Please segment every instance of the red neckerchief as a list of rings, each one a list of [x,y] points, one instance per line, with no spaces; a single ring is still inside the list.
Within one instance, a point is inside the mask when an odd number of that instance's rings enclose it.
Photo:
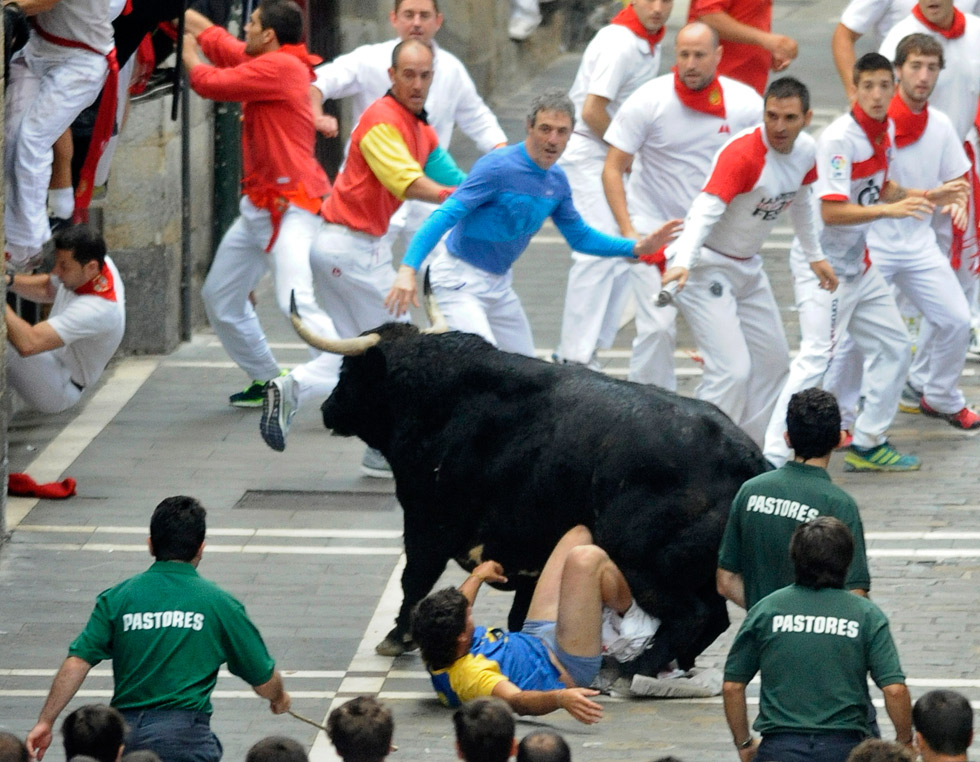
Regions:
[[[661,42],[665,34],[665,26],[661,27],[657,32],[649,32],[641,23],[632,5],[629,5],[624,8],[612,19],[610,23],[624,26],[634,33],[638,37],[646,40],[649,44],[650,52],[654,54],[656,45]]]
[[[870,159],[860,162],[855,162],[852,169],[852,178],[867,177],[880,170],[887,171],[887,149],[892,145],[888,133],[888,119],[880,122],[869,117],[856,103],[850,113],[861,128],[872,147],[874,153]]]
[[[917,3],[912,10],[913,16],[922,24],[932,31],[933,31],[947,39],[953,39],[961,37],[965,32],[965,27],[966,21],[965,16],[959,9],[953,8],[953,20],[951,26],[947,29],[940,28],[925,18]]]
[[[302,61],[308,67],[310,75],[312,81],[316,78],[312,68],[322,63],[323,59],[317,55],[309,53],[303,43],[297,44],[289,44],[281,45],[278,49],[279,51],[295,57]]]
[[[691,90],[680,80],[676,65],[672,70],[674,74],[674,89],[679,99],[684,106],[703,113],[719,117],[723,119],[726,113],[722,88],[716,75],[708,85],[700,90]]]
[[[920,113],[913,113],[897,92],[889,104],[888,113],[895,125],[895,143],[897,148],[902,148],[916,142],[922,135],[926,127],[928,119],[928,105],[924,107]]]
[[[114,279],[111,271],[108,265],[104,263],[100,273],[91,280],[74,290],[75,294],[80,296],[91,295],[103,298],[113,302],[117,302],[117,297],[114,288]]]

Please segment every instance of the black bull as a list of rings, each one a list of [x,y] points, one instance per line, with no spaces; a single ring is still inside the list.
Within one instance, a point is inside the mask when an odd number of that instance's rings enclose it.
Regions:
[[[662,620],[658,649],[688,666],[728,625],[726,606],[714,587],[717,552],[733,496],[745,480],[767,469],[758,447],[715,406],[656,388],[613,379],[582,367],[556,365],[498,350],[476,335],[453,332],[428,336],[405,324],[387,324],[376,330],[381,339],[361,355],[345,357],[338,387],[322,406],[324,425],[342,435],[355,435],[387,457],[395,476],[397,497],[404,510],[404,538],[407,562],[402,578],[403,600],[394,628],[378,650],[392,655],[408,648],[411,610],[431,590],[452,557],[469,570],[482,559],[501,562],[516,593],[508,624],[513,629],[521,627],[537,576],[558,539],[572,526],[584,523],[623,572],[640,606]]]

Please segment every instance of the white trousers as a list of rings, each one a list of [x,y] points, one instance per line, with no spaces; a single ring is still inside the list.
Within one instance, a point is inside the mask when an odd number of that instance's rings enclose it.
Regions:
[[[702,247],[700,264],[691,270],[685,288],[675,296],[677,305],[692,330],[704,360],[704,376],[696,391],[698,398],[716,405],[761,446],[776,399],[786,380],[789,366],[789,351],[778,308],[760,254],[744,261],[731,258]]]
[[[590,363],[597,348],[611,347],[619,328],[619,322],[629,295],[629,275],[632,265],[626,257],[601,257],[572,251],[573,263],[569,273],[564,306],[560,338],[556,353],[560,359],[583,364]],[[573,160],[560,163],[571,185],[575,205],[585,222],[597,230],[612,235],[618,235],[619,229],[605,196],[601,181],[604,157],[600,155],[580,155]]]
[[[818,280],[807,264],[794,258],[791,263],[802,338],[799,353],[792,363],[787,381],[777,400],[765,437],[764,455],[779,467],[792,455],[783,438],[786,427],[786,414],[790,397],[803,389],[823,386],[828,367],[838,350],[840,341],[845,332],[849,333],[865,357],[865,404],[854,425],[854,444],[865,448],[877,446],[886,441],[886,433],[894,418],[910,362],[910,341],[891,289],[874,265],[850,282],[842,280],[834,293],[820,289]]]
[[[923,393],[929,406],[943,413],[957,413],[965,404],[965,398],[958,385],[965,361],[969,341],[970,309],[956,276],[937,246],[916,256],[917,266],[915,270],[901,270],[897,263],[884,260],[876,265],[886,282],[895,286],[923,317],[909,376],[912,386]],[[826,388],[837,396],[842,412],[842,426],[846,427],[853,421],[861,390],[863,358],[853,341],[848,338],[843,342],[828,371]],[[923,262],[930,262],[932,267],[920,267]]]
[[[52,169],[54,142],[71,124],[81,111],[94,101],[102,88],[108,69],[105,57],[89,51],[52,45],[32,34],[28,44],[14,55],[10,65],[10,78],[6,93],[5,116],[4,167],[6,202],[4,221],[7,249],[14,267],[24,267],[51,236],[47,214],[47,195]]]
[[[479,335],[502,350],[535,357],[535,348],[529,323],[520,301],[512,286],[513,270],[498,275],[473,266],[443,250],[432,262],[429,269],[432,292],[451,329]]]
[[[71,381],[69,368],[61,361],[60,356],[64,349],[58,349],[27,357],[20,356],[15,348],[8,342],[6,349],[6,365],[8,382],[30,407],[41,412],[52,414],[61,412],[73,406],[80,398],[81,392]]]
[[[281,312],[288,318],[290,307],[290,294],[295,293],[297,308],[305,323],[316,333],[329,337],[337,337],[332,321],[316,302],[310,265],[310,247],[320,222],[319,216],[290,205],[283,215],[277,239],[270,253],[265,251],[273,232],[269,212],[254,205],[245,195],[240,202],[240,214],[222,239],[202,289],[202,296],[209,321],[227,353],[252,380],[267,381],[277,377],[280,371],[249,296],[267,270],[272,272],[276,302]],[[311,350],[311,356],[318,356],[318,352]]]
[[[675,322],[677,310],[672,304],[659,308],[654,301],[662,288],[661,274],[658,268],[641,264],[630,268],[629,276],[636,306],[635,326],[637,334],[633,341],[628,380],[640,383],[653,384],[675,392],[677,387],[674,364],[674,352],[676,344],[676,329]]]

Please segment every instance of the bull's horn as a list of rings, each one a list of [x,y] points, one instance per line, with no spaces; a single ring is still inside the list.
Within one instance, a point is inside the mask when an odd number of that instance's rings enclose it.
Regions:
[[[423,301],[425,308],[431,327],[420,332],[424,334],[436,334],[448,332],[449,327],[444,315],[439,307],[438,302],[432,294],[428,267],[425,273],[423,287]]]
[[[316,349],[330,353],[348,356],[360,355],[380,342],[381,336],[377,333],[346,339],[333,339],[320,336],[309,330],[302,321],[297,309],[294,290],[290,299],[290,314],[293,327],[301,338]]]

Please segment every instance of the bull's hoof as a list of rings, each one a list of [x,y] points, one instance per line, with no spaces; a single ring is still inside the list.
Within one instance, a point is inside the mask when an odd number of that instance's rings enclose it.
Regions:
[[[375,649],[377,654],[390,657],[396,657],[408,651],[416,650],[417,646],[413,640],[407,636],[405,638],[389,633],[384,640],[377,644]]]

